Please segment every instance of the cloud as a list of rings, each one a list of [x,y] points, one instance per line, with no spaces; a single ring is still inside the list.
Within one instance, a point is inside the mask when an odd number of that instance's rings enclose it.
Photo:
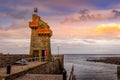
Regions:
[[[29,52],[29,48],[30,40],[26,39],[21,39],[23,38],[19,39],[15,39],[11,38],[13,39],[8,38],[6,39],[4,39],[0,40],[0,46],[1,44],[0,49],[0,51],[5,54],[9,53],[10,54],[28,54]]]
[[[28,11],[26,10],[22,11],[20,11],[16,13],[14,12],[15,13],[11,12],[10,14],[10,12],[8,13],[7,11],[6,15],[14,19],[26,19],[28,17],[26,17],[28,13]]]
[[[60,54],[62,53],[75,54],[75,53],[78,54],[97,54],[95,53],[100,54],[119,54],[119,52],[120,40],[103,40],[89,39],[73,39],[75,40],[70,39],[66,39],[66,43],[64,41],[64,43],[60,42],[62,43],[57,42],[59,43],[53,43],[52,41],[52,47],[51,45],[52,51],[52,53],[56,53],[56,54],[58,53],[57,48],[59,44]],[[68,42],[70,41],[68,40],[72,41],[72,43],[67,43]],[[91,41],[95,43],[91,43],[88,41]],[[85,40],[89,42],[84,42]],[[75,41],[78,40],[77,42]],[[61,41],[63,41],[62,39]]]
[[[97,35],[104,38],[113,39],[120,39],[120,24],[108,24],[106,25],[102,25],[98,26],[94,29]]]
[[[10,51],[10,53],[15,53],[19,52],[24,53],[28,53],[29,49],[28,50],[29,46],[28,40],[30,39],[30,34],[31,30],[28,25],[29,20],[31,20],[31,16],[33,12],[33,8],[35,7],[39,8],[38,13],[41,17],[45,19],[45,22],[48,22],[53,31],[52,41],[53,49],[55,49],[56,44],[60,44],[64,47],[61,47],[62,51],[75,52],[85,52],[83,53],[91,52],[95,52],[95,47],[99,48],[99,45],[103,47],[100,48],[102,51],[104,46],[111,44],[111,45],[117,45],[117,43],[120,43],[119,41],[120,37],[120,33],[119,24],[114,22],[117,21],[116,18],[119,22],[120,10],[116,8],[114,8],[105,10],[104,8],[105,8],[112,5],[113,3],[103,0],[98,0],[99,1],[94,0],[88,1],[90,0],[62,0],[64,1],[56,0],[50,0],[52,1],[46,0],[34,0],[36,1],[30,0],[21,0],[16,1],[12,0],[8,2],[10,3],[6,3],[6,1],[0,1],[0,18],[0,42],[1,48],[0,46],[0,51],[5,52]],[[109,51],[115,49],[116,46],[114,46],[114,48],[105,49],[105,51]],[[110,5],[105,5],[104,7],[103,2],[106,4],[110,3]],[[62,21],[62,23],[61,24],[58,22]],[[113,19],[115,21],[113,22],[112,22]],[[115,23],[113,24],[109,24],[111,23]],[[23,44],[28,44],[26,45]]]
[[[19,39],[23,39],[21,38],[25,39],[30,38],[29,35],[30,37],[29,33],[30,34],[27,30],[26,32],[27,29],[21,29],[19,30],[0,30],[0,39],[17,39],[15,38]]]
[[[95,43],[95,41],[94,40],[86,39],[81,39],[73,38],[71,39],[52,39],[52,43],[55,44],[72,44],[77,45],[77,44],[81,45],[85,45],[93,43]]]
[[[108,10],[110,9],[106,10],[95,10],[83,9],[78,12],[67,16],[65,16],[65,17],[63,21],[62,20],[62,24],[65,23],[69,23],[73,22],[71,23],[80,22],[94,21],[102,21],[105,20],[103,21],[107,20],[111,20],[115,19],[113,20],[117,19],[115,18],[120,19],[120,11],[118,10]]]
[[[116,18],[120,17],[120,11],[118,10],[112,10],[113,13],[115,18]]]
[[[66,25],[66,26],[70,26],[66,28],[60,27],[62,28],[64,29],[62,29],[54,31],[54,36],[57,38],[67,39],[72,38],[88,39],[104,39],[108,40],[113,39],[120,39],[120,24],[116,23],[112,23],[110,24],[104,24],[96,26],[88,27],[83,27],[85,28],[81,27],[74,27],[76,28],[71,27],[73,25],[68,24],[70,25]]]
[[[28,26],[28,21],[26,20],[13,20],[10,22],[5,21],[3,24],[0,24],[0,29],[3,30],[11,30],[18,29],[18,30],[22,28],[27,28]]]
[[[104,24],[100,25],[95,28],[95,31],[101,34],[101,33],[105,34],[104,33],[108,34],[113,33],[119,33],[120,29],[120,24],[116,24],[114,23],[112,24]]]

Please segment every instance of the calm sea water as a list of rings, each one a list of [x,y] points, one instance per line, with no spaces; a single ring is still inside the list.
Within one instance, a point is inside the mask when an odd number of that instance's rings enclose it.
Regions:
[[[74,73],[76,76],[77,80],[116,80],[120,80],[120,79],[118,79],[117,72],[117,65],[111,64],[102,63],[94,62],[90,62],[85,60],[88,59],[90,57],[96,58],[103,57],[111,57],[120,56],[120,55],[92,55],[94,54],[89,55],[85,54],[86,55],[78,54],[74,54],[70,55],[71,54],[63,56],[65,57],[65,61],[64,65],[65,63],[65,69],[67,70],[68,76],[71,70],[72,65],[74,65]]]

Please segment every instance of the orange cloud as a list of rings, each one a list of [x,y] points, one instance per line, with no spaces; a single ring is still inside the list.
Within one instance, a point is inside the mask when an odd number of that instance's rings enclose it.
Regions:
[[[120,24],[114,24],[116,23],[112,24],[105,24],[97,26],[94,30],[97,36],[102,38],[113,39],[120,39]]]
[[[93,39],[120,39],[120,24],[104,24],[102,25],[101,25],[94,27],[79,28],[76,28],[72,29],[72,28],[61,30],[54,31],[55,35],[54,33],[54,36],[58,37],[58,36],[62,38],[82,38],[86,39],[84,38]]]
[[[116,33],[120,32],[120,24],[105,24],[107,25],[104,24],[102,25],[101,25],[95,28],[95,31],[100,34],[105,34],[106,33],[107,34]]]

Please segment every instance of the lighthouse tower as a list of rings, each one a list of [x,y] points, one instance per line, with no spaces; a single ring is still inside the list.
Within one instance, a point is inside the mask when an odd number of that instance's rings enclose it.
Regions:
[[[48,24],[41,20],[40,16],[37,15],[37,8],[34,8],[34,14],[32,16],[32,21],[29,22],[29,26],[31,29],[31,36],[30,51],[30,55],[32,55],[34,57],[38,57],[43,58],[50,61],[51,59],[51,52],[50,39],[51,35],[52,37],[52,32]]]

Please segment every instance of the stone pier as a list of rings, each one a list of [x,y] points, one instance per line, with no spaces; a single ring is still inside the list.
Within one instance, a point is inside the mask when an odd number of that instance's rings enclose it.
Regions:
[[[53,60],[54,61],[49,62],[47,61],[43,62],[39,61],[29,62],[28,65],[12,65],[11,74],[6,74],[6,67],[0,68],[0,80],[17,80],[18,77],[18,80],[20,80],[20,78],[23,78],[26,74],[28,77],[28,74],[33,76],[36,75],[34,76],[38,75],[37,76],[39,75],[39,77],[42,75],[47,75],[49,79],[51,77],[52,79],[51,75],[56,76],[57,79],[58,77],[60,78],[61,75],[62,77],[61,71],[63,68],[63,56],[64,55],[55,57],[54,55]],[[58,79],[58,80],[62,80],[60,79]],[[35,79],[30,79],[33,80]],[[41,79],[36,79],[39,80]],[[48,78],[47,80],[49,80]]]

